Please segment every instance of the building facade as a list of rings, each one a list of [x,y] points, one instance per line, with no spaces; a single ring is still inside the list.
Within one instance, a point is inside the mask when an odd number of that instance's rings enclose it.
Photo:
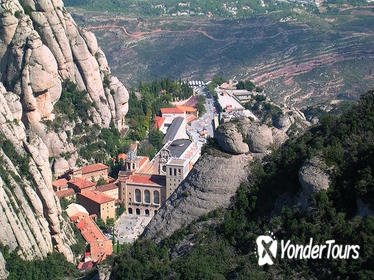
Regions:
[[[83,206],[88,211],[90,215],[95,214],[99,217],[105,222],[109,218],[115,219],[115,215],[116,211],[115,202],[116,201],[114,198],[102,193],[98,191],[85,191],[77,195],[77,203]]]
[[[165,186],[165,176],[155,175],[143,175],[138,174],[134,175],[129,175],[128,177],[124,177],[120,178],[121,187],[119,191],[123,193],[120,196],[125,204],[126,210],[129,215],[142,215],[153,216],[157,211],[166,199]]]
[[[187,160],[181,159],[173,159],[173,158],[167,162],[166,167],[166,197],[169,197],[184,179],[187,175],[189,172],[189,165]]]
[[[87,180],[93,181],[97,181],[101,179],[107,180],[108,178],[109,167],[103,164],[99,163],[95,164],[93,164],[85,166],[79,169],[73,170],[72,174],[72,178],[81,178]]]

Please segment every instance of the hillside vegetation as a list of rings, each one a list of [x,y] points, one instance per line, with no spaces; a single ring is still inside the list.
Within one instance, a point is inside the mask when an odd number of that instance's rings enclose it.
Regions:
[[[121,254],[112,261],[114,275],[122,279],[372,279],[374,275],[374,218],[369,210],[369,216],[358,215],[362,210],[357,201],[374,210],[374,92],[370,91],[362,96],[359,102],[340,117],[328,116],[323,118],[320,125],[314,126],[299,138],[291,138],[281,148],[264,158],[262,162],[254,161],[248,185],[243,184],[238,190],[234,201],[228,211],[215,211],[176,232],[158,246],[148,240],[137,241],[134,245],[121,248]],[[296,244],[307,244],[310,238],[314,239],[314,244],[322,244],[327,240],[334,239],[337,244],[360,244],[360,255],[359,259],[333,260],[300,260],[276,259],[273,266],[258,267],[255,241],[258,236],[269,231],[273,232],[276,239],[289,240]],[[306,208],[291,203],[301,189],[298,177],[298,172],[305,161],[317,156],[326,163],[331,182],[328,190],[319,192],[311,196]],[[290,199],[280,204],[284,207],[277,211],[274,206],[280,198],[287,195]],[[176,249],[182,243],[188,249],[175,255]],[[187,236],[194,236],[193,243],[183,243]]]
[[[142,82],[169,77],[173,79],[196,80],[210,80],[216,75],[241,79],[250,79],[257,85],[264,88],[267,94],[277,103],[295,103],[302,106],[328,102],[334,99],[358,99],[358,92],[364,92],[374,86],[374,55],[372,48],[374,41],[373,25],[374,21],[373,13],[370,8],[349,8],[338,10],[331,9],[327,12],[316,13],[300,8],[289,8],[280,8],[267,14],[235,19],[198,17],[144,17],[128,18],[124,13],[104,13],[73,9],[73,15],[77,22],[94,32],[106,53],[113,71],[117,75],[128,85],[134,86]]]

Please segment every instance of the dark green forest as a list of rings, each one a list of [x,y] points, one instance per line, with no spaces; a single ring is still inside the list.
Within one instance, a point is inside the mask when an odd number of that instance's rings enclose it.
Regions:
[[[313,279],[374,279],[374,216],[364,217],[357,215],[357,202],[359,198],[373,210],[374,206],[374,92],[370,91],[362,96],[359,102],[339,117],[329,115],[322,118],[320,124],[313,127],[300,137],[292,137],[280,148],[261,161],[253,161],[249,185],[244,184],[238,189],[235,200],[227,211],[220,210],[215,211],[195,222],[182,228],[158,245],[148,240],[139,240],[132,246],[122,246],[120,255],[111,260],[114,274],[121,279]],[[360,244],[360,255],[359,259],[331,260],[300,260],[276,259],[274,265],[258,267],[255,251],[255,239],[268,231],[273,232],[276,239],[290,240],[298,244],[305,244],[313,237],[315,244],[323,244],[326,240],[335,239],[337,244]],[[305,160],[316,156],[322,157],[328,166],[331,182],[329,189],[312,196],[306,209],[302,209],[291,205],[285,206],[278,212],[273,212],[276,199],[282,194],[295,195],[301,188],[298,178],[298,171]],[[189,234],[196,234],[196,240],[192,249],[183,256],[171,258],[174,246]],[[202,227],[200,223],[211,220]]]
[[[75,277],[79,276],[78,272],[75,266],[67,261],[63,254],[58,253],[54,252],[50,254],[42,260],[24,261],[18,254],[17,256],[16,250],[9,252],[9,248],[0,244],[0,250],[6,261],[6,268],[9,273],[8,280],[20,280],[18,279],[27,280],[54,279],[63,279],[66,277]]]

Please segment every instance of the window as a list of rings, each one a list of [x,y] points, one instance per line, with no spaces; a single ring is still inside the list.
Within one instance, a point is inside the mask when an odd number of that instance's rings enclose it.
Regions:
[[[145,203],[150,203],[150,192],[147,190],[145,190],[144,193],[144,199]]]
[[[148,216],[150,215],[150,212],[147,208],[145,211],[145,215]]]
[[[158,191],[154,191],[153,195],[154,197],[154,202],[155,204],[159,204],[160,202],[159,196],[159,192]]]
[[[169,168],[169,175],[172,176],[172,168]]]
[[[178,169],[178,175],[181,175],[181,169]]]
[[[140,209],[138,207],[136,210],[136,215],[140,215]]]
[[[177,176],[177,171],[175,167],[174,170],[174,176]]]
[[[128,208],[128,212],[130,216],[131,214],[132,216],[133,212],[132,208]]]
[[[141,191],[138,189],[136,189],[135,192],[135,201],[137,202],[141,202]]]

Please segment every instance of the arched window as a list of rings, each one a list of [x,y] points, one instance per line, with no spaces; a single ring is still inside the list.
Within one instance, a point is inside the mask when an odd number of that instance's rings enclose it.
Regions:
[[[141,201],[141,191],[138,189],[136,189],[135,192],[135,201],[140,203]]]
[[[132,208],[128,208],[128,214],[131,215],[133,214],[133,212]]]
[[[140,215],[140,209],[138,207],[136,210],[136,215]]]
[[[145,203],[150,203],[150,192],[147,190],[145,190],[144,193],[144,199]]]
[[[154,202],[155,204],[159,204],[160,203],[159,192],[158,191],[154,191],[153,196],[154,194]]]
[[[150,215],[150,212],[147,208],[145,211],[145,215],[148,216]]]

